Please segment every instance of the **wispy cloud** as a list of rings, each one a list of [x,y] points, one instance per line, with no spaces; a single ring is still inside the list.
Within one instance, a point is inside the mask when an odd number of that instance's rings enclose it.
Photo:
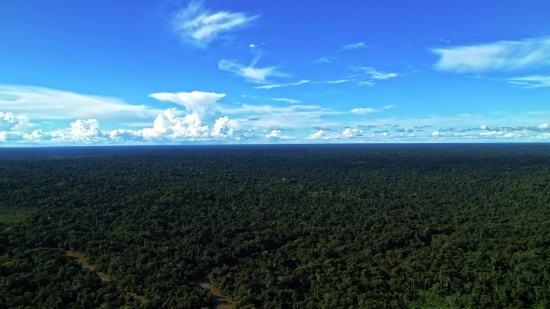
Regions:
[[[301,101],[300,100],[284,98],[271,98],[271,100],[276,101],[280,101],[289,103],[294,104],[301,103]]]
[[[342,46],[337,52],[345,51],[350,50],[356,49],[360,49],[368,47],[368,46],[363,43],[365,42],[357,42],[359,43],[350,44]]]
[[[68,119],[91,118],[101,119],[112,118],[153,118],[163,111],[158,109],[152,109],[144,105],[133,105],[116,98],[101,96],[84,94],[41,87],[13,85],[0,85],[0,106],[3,111],[8,111],[18,114],[23,114],[34,119]]]
[[[243,77],[244,77],[246,81],[254,83],[266,83],[268,77],[272,76],[279,77],[287,77],[288,74],[277,71],[277,67],[256,68],[255,66],[260,57],[256,57],[250,65],[246,66],[233,62],[229,60],[220,60],[218,67],[221,70],[227,71]]]
[[[376,84],[370,81],[360,81],[356,84],[359,86],[371,86],[371,87],[375,85]]]
[[[533,39],[528,39],[517,41],[500,41],[492,43],[466,46],[460,46],[449,48],[432,49],[432,52],[441,57],[435,65],[437,69],[442,70],[460,72],[471,72],[493,70],[512,70],[535,66],[550,65],[550,38],[548,37]]]
[[[301,103],[302,101],[294,99],[284,98],[265,98],[257,96],[251,95],[242,95],[243,98],[262,99],[266,100],[279,101],[285,102],[293,104]]]
[[[259,17],[259,15],[250,15],[240,12],[223,11],[213,12],[204,8],[202,1],[191,1],[186,7],[174,13],[172,17],[171,24],[173,31],[185,42],[201,48],[205,47],[217,38],[223,33],[233,31],[246,26]]]
[[[315,60],[311,63],[329,63],[333,62],[332,60],[327,57],[322,57],[320,58]]]
[[[310,82],[313,84],[336,84],[348,82],[350,80],[345,79],[342,79],[338,80],[332,80],[324,81],[320,81]]]
[[[304,80],[306,79],[296,82],[292,83],[280,84],[272,84],[260,86],[254,87],[257,89],[268,89],[285,87],[294,86],[305,84],[311,82],[308,80]]]
[[[396,77],[400,76],[399,75],[398,73],[390,73],[380,72],[371,67],[365,67],[359,66],[357,67],[352,67],[353,70],[362,72],[362,73],[366,74],[369,78],[377,80],[384,80]]]
[[[505,79],[508,83],[516,85],[527,89],[547,87],[550,87],[550,76],[546,76],[534,75],[535,76],[515,77]]]
[[[390,109],[394,107],[393,105],[387,105],[380,109],[370,108],[355,108],[349,111],[350,113],[358,115],[364,115],[366,114],[380,112],[384,110]]]

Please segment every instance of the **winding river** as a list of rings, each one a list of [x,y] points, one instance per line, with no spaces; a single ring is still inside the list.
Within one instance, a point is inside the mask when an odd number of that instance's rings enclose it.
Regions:
[[[232,300],[226,296],[222,295],[220,291],[214,286],[207,281],[201,281],[203,282],[199,282],[199,285],[205,289],[209,289],[210,291],[213,295],[212,297],[216,305],[215,309],[231,309],[233,304]]]
[[[198,283],[203,288],[210,290],[213,295],[212,297],[216,305],[215,309],[231,309],[233,302],[231,299],[226,296],[222,295],[220,291],[206,280]],[[80,263],[84,269],[94,270],[95,266],[88,263],[85,257],[80,253],[72,251],[65,251],[66,255],[74,259]],[[106,273],[102,272],[95,272],[103,281],[110,283],[113,281]],[[142,300],[144,299],[144,297],[135,293],[131,292],[126,292],[129,295],[137,299]],[[118,292],[124,292],[124,291],[121,287],[117,287]]]
[[[85,257],[81,254],[77,252],[69,251],[65,251],[66,255],[76,260],[81,264],[83,268],[91,270],[95,270],[95,266],[88,263]],[[112,280],[106,273],[102,272],[96,272],[97,275],[104,281],[110,283],[112,282]],[[142,300],[144,299],[144,297],[133,292],[125,292],[129,295],[137,299]],[[118,292],[124,292],[124,291],[121,287],[117,287]]]

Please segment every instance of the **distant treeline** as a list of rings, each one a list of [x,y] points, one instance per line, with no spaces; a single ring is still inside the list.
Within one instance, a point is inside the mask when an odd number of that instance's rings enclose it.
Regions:
[[[550,308],[550,145],[538,144],[452,145],[215,146],[187,147],[104,147],[48,149],[0,149],[0,308],[203,308],[213,306],[210,292],[196,284],[208,276],[220,291],[235,300],[235,308],[535,308]],[[107,273],[116,284],[107,286],[91,271],[82,271],[79,265],[63,253],[68,250],[83,253],[96,268]],[[143,302],[117,290],[115,285],[144,296]]]

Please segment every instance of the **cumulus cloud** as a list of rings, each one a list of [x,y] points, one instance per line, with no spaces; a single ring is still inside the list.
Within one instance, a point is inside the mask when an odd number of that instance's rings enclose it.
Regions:
[[[303,79],[297,82],[292,83],[280,84],[272,84],[260,86],[254,87],[257,89],[268,89],[285,87],[302,85],[303,84],[309,83],[311,81]]]
[[[226,96],[224,94],[220,94],[209,92],[194,91],[192,92],[185,92],[171,93],[163,92],[150,94],[149,96],[160,101],[168,101],[185,107],[187,112],[195,114],[200,118],[201,118],[207,115],[214,115],[217,111],[217,101]]]
[[[325,137],[326,136],[324,132],[324,130],[320,130],[314,133],[313,133],[306,137],[306,139],[313,139],[313,140],[317,139],[321,139]]]
[[[12,136],[7,142],[49,142],[65,144],[77,143],[80,144],[90,144],[100,142],[105,142],[109,140],[109,134],[100,130],[99,123],[96,119],[78,119],[70,124],[69,128],[60,129],[47,132],[44,132],[40,129],[32,131],[30,134],[24,133],[6,132]]]
[[[0,105],[3,111],[8,111],[15,114],[22,114],[32,119],[86,119],[129,118],[151,119],[163,110],[152,109],[144,105],[132,105],[115,98],[102,96],[88,95],[40,87],[11,85],[0,85]]]
[[[24,115],[20,115],[16,116],[10,112],[4,113],[0,111],[0,131],[13,131],[20,132],[25,131],[37,125],[30,122],[30,119]]]
[[[273,129],[269,134],[265,135],[266,139],[273,141],[284,141],[294,140],[297,138],[290,136],[282,135],[282,131],[284,130],[278,129]]]
[[[168,109],[157,115],[151,127],[146,127],[140,130],[127,130],[119,129],[108,132],[100,129],[98,119],[79,119],[71,123],[70,128],[56,130],[48,132],[36,130],[29,134],[20,134],[19,141],[46,141],[56,143],[81,143],[88,144],[100,142],[110,143],[115,142],[172,142],[192,140],[217,140],[231,138],[234,132],[228,116],[219,117],[211,122],[211,128],[204,119],[214,119],[215,115],[219,114],[219,108],[217,101],[225,96],[225,94],[195,91],[189,92],[169,93],[165,92],[151,94],[150,97],[163,101],[169,101],[185,107],[186,115],[180,118],[181,112],[174,108]],[[9,132],[3,135],[4,142],[8,137],[14,142],[13,132]]]
[[[281,72],[277,71],[277,67],[256,68],[255,66],[260,57],[256,57],[250,65],[246,66],[234,62],[229,60],[220,60],[218,67],[221,70],[230,72],[237,75],[245,78],[245,81],[255,83],[266,83],[268,77],[272,76],[277,77],[287,77],[288,74]]]
[[[71,123],[69,128],[55,130],[48,132],[44,132],[40,129],[34,130],[31,134],[11,132],[0,132],[0,141],[7,142],[38,142],[91,144],[96,143],[129,142],[169,142],[186,141],[209,140],[219,140],[231,138],[233,134],[233,129],[228,127],[229,120],[228,117],[221,117],[217,119],[211,129],[201,121],[197,114],[189,114],[183,117],[178,117],[175,112],[175,109],[168,109],[163,113],[158,115],[154,122],[153,127],[136,130],[125,130],[119,129],[108,132],[100,129],[99,122],[95,119],[80,119]]]
[[[346,138],[350,138],[362,136],[362,130],[349,128],[346,128],[342,133],[343,137]]]
[[[203,48],[216,39],[222,34],[248,26],[251,22],[259,17],[259,15],[250,15],[241,12],[221,11],[213,12],[203,7],[202,1],[191,1],[187,6],[179,10],[172,15],[171,23],[172,29],[184,42],[198,47]]]
[[[86,120],[80,119],[70,124],[70,129],[66,130],[62,130],[54,131],[51,135],[53,139],[60,141],[79,142],[86,143],[90,143],[98,141],[104,140],[106,136],[99,128],[99,122],[95,119],[90,119]]]
[[[368,47],[368,46],[363,43],[365,42],[357,42],[359,43],[350,44],[342,46],[337,52],[345,51],[349,50],[360,49]]]
[[[265,136],[268,138],[277,138],[281,136],[281,130],[273,130],[268,134]]]
[[[364,115],[370,113],[376,112],[379,111],[379,110],[371,108],[355,108],[351,110],[350,109],[350,113],[356,114],[359,115]]]
[[[432,52],[441,57],[435,65],[437,69],[442,70],[460,72],[475,72],[493,70],[514,70],[528,67],[550,65],[550,37],[542,37],[544,38],[528,39],[517,41],[500,41],[492,43],[446,48],[433,49]]]
[[[508,83],[516,85],[523,88],[530,89],[535,88],[550,87],[550,76],[546,76],[535,75],[531,76],[519,77],[514,77],[505,79]]]
[[[211,131],[208,126],[202,122],[198,114],[188,114],[183,117],[179,117],[174,113],[175,109],[168,109],[162,114],[158,115],[152,128],[146,128],[133,133],[137,136],[142,137],[143,140],[158,141],[173,141],[196,140],[202,140],[209,139],[213,137],[229,137],[233,135],[233,130],[227,127],[229,120],[227,116],[218,118],[215,123]]]
[[[321,127],[317,127],[318,131],[307,136],[305,140],[331,140],[352,139],[356,138],[363,137],[363,131],[355,128],[345,128],[340,134],[339,132]]]

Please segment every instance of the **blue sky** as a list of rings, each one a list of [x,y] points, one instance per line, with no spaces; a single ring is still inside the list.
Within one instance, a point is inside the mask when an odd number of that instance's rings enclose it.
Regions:
[[[242,0],[194,1],[48,1],[0,2],[0,54],[0,146],[35,145],[238,143],[472,142],[550,142],[550,20],[550,1],[462,1],[451,4],[443,1],[246,1]]]

